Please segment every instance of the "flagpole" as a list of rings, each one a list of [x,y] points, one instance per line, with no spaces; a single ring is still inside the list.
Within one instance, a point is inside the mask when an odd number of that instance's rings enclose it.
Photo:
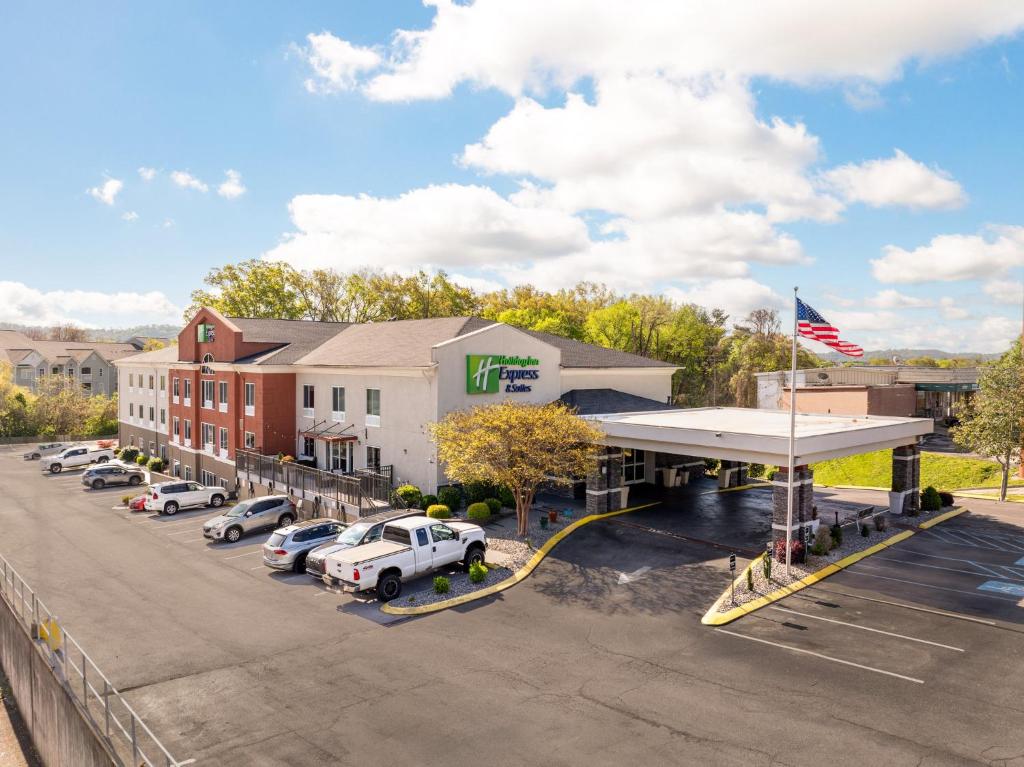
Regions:
[[[785,562],[787,579],[790,575],[792,540],[792,530],[794,499],[795,443],[795,433],[796,411],[795,407],[796,391],[798,315],[798,287],[794,287],[794,314],[791,359],[790,396],[790,425],[788,446],[787,501],[786,550]]]

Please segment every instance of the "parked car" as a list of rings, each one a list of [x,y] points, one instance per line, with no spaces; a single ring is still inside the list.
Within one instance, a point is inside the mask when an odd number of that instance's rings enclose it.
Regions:
[[[138,486],[146,480],[145,471],[140,467],[131,467],[118,463],[108,463],[108,464],[87,469],[82,476],[82,484],[97,490],[107,486],[120,485]]]
[[[306,558],[305,563],[306,572],[315,579],[321,580],[324,573],[324,564],[327,556],[353,547],[380,540],[386,522],[413,516],[423,516],[418,510],[390,517],[390,519],[377,522],[361,521],[349,525],[342,530],[335,540],[323,544],[310,551]]]
[[[133,512],[145,510],[145,503],[149,496],[146,494],[135,497],[128,502],[128,509]]]
[[[155,484],[151,486],[151,491],[145,506],[147,510],[156,511],[162,514],[173,515],[183,508],[208,506],[219,507],[223,505],[227,497],[227,492],[224,488],[217,486],[211,487],[205,486],[193,481],[182,481],[178,480]]]
[[[476,524],[454,521],[443,522],[424,516],[415,516],[386,523],[380,540],[329,555],[325,561],[324,583],[330,586],[341,586],[345,592],[354,593],[375,589],[379,600],[385,603],[401,595],[403,581],[460,561],[467,570],[474,563],[483,563],[487,544],[485,531]]]
[[[113,451],[109,449],[93,448],[80,445],[66,448],[52,456],[41,458],[41,470],[45,472],[59,473],[65,468],[74,468],[97,463],[102,464],[114,459]]]
[[[322,544],[335,539],[344,527],[343,523],[330,519],[312,519],[294,523],[274,531],[263,547],[263,563],[268,567],[279,570],[292,570],[298,574],[304,571],[308,553]]]
[[[28,452],[23,455],[24,460],[37,460],[45,456],[49,456],[54,455],[69,447],[76,446],[75,443],[61,442],[53,442],[49,443],[42,443],[37,445]]]
[[[203,527],[203,536],[215,540],[225,540],[229,542],[236,542],[246,533],[268,528],[283,528],[292,524],[297,517],[295,506],[288,497],[283,495],[249,499],[236,505],[224,513],[206,522]]]

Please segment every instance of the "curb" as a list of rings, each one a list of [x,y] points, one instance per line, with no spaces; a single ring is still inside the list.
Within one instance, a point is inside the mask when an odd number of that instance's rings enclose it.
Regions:
[[[738,579],[720,596],[702,618],[701,623],[705,625],[718,626],[724,625],[819,582],[832,575],[868,557],[915,535],[918,530],[906,530],[867,549],[852,554],[817,571],[797,581],[723,613],[718,611],[722,603],[730,597],[731,590],[745,581],[746,571],[766,555],[762,554],[745,568]],[[958,508],[922,523],[918,529],[926,529],[968,511],[966,508]]]
[[[469,603],[501,592],[525,580],[559,542],[579,528],[590,523],[659,505],[660,501],[607,513],[587,516],[577,520],[556,533],[537,550],[526,564],[507,578],[493,585],[465,595],[427,605],[412,607],[398,607],[389,602],[381,606],[380,611],[392,615],[412,616],[432,613]]]
[[[996,489],[994,495],[987,495],[983,493],[974,491],[962,492],[953,491],[953,495],[963,498],[992,501],[999,503],[1001,502],[998,497],[998,489]],[[1024,503],[1024,497],[1019,494],[1015,496],[1008,494],[1005,502],[1012,503]]]
[[[814,483],[814,487],[818,487],[842,490],[867,490],[887,492],[891,491],[891,488],[887,487],[848,485],[831,485],[818,483]]]
[[[760,482],[756,483],[752,483],[729,488],[720,488],[699,493],[699,495],[704,495],[724,493],[740,491],[761,487],[765,487],[767,483]]]

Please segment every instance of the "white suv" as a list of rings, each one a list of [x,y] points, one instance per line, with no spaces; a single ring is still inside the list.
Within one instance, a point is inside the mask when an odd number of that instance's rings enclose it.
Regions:
[[[227,497],[227,491],[221,487],[208,487],[192,481],[170,481],[150,486],[150,492],[144,504],[146,510],[153,511],[168,515],[175,515],[181,508],[209,506],[218,507],[223,505]]]

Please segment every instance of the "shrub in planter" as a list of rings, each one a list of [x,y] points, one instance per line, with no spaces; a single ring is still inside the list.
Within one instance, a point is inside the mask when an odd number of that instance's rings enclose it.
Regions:
[[[814,544],[813,548],[821,549],[820,553],[817,551],[813,552],[819,556],[828,552],[833,546],[831,530],[820,524],[815,535]]]
[[[748,591],[754,591],[753,574],[753,569],[750,567],[748,567],[746,573],[747,587]]]
[[[448,519],[451,515],[450,508],[444,504],[434,504],[427,508],[426,513],[428,517],[439,519]]]
[[[883,514],[879,514],[874,517],[874,523],[876,531],[882,532],[887,529],[887,517]]]
[[[762,557],[762,564],[763,574],[766,581],[771,581],[772,557],[767,555]]]
[[[798,540],[792,540],[790,548],[791,554],[791,562],[796,563],[800,563],[804,561],[805,553],[804,545]],[[785,539],[781,539],[775,542],[775,558],[780,562],[785,562],[786,554]]]
[[[942,504],[940,496],[937,490],[932,486],[928,486],[921,494],[921,509],[924,511],[937,511],[941,508]]]
[[[431,505],[435,505],[438,503],[438,499],[436,495],[431,494],[427,494],[422,496],[421,502],[419,506],[420,508],[425,509],[429,508]]]
[[[139,452],[137,448],[131,447],[126,447],[122,449],[119,457],[123,462],[128,463],[135,462]]]
[[[156,456],[150,458],[147,465],[150,471],[157,472],[162,472],[164,468],[164,463],[162,459]]]
[[[501,511],[502,503],[498,498],[490,497],[483,500],[488,507],[492,515],[497,514]]]
[[[834,524],[829,530],[833,543],[832,549],[841,546],[843,539],[842,527],[838,524]]]
[[[410,484],[400,485],[394,492],[396,496],[402,500],[409,508],[418,508],[422,502],[423,498],[422,492],[417,486]]]
[[[954,504],[954,499],[953,494],[948,492],[940,491],[939,494],[942,508],[952,507]]]
[[[471,563],[469,571],[469,580],[473,583],[481,583],[485,581],[489,571],[487,567],[481,563]]]
[[[290,463],[295,461],[294,457],[290,455],[285,455],[280,459],[282,463],[283,462],[288,462]]]
[[[151,458],[144,454],[139,454],[135,459],[136,463],[141,466],[146,466]]]
[[[452,486],[447,486],[439,489],[437,495],[439,504],[443,505],[452,510],[457,510],[462,505],[462,495],[459,488]]]
[[[464,485],[463,488],[467,504],[481,502],[485,501],[486,498],[494,495],[496,489],[492,484],[484,482],[469,482]]]
[[[510,508],[515,508],[516,504],[514,495],[509,488],[502,486],[497,489],[496,497],[497,497],[503,507]]]
[[[480,502],[469,504],[467,511],[467,518],[476,522],[483,522],[488,520],[492,514],[490,508],[486,503]]]
[[[705,474],[717,475],[720,465],[720,461],[717,459],[704,458]]]
[[[444,576],[436,576],[433,581],[433,589],[436,594],[447,594],[450,590],[450,579]]]
[[[123,505],[127,507],[130,503],[132,499],[132,496],[128,495],[122,497],[121,501]]]

